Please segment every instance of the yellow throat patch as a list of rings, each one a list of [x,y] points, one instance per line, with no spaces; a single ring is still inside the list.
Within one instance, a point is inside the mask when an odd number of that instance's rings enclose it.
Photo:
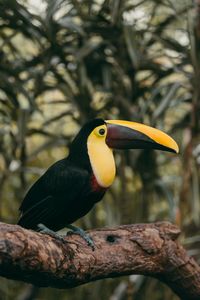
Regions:
[[[106,188],[110,186],[112,183],[115,177],[116,172],[115,163],[114,159],[113,152],[107,145],[105,140],[106,138],[107,133],[107,129],[106,125],[102,125],[95,128],[88,137],[87,145],[88,153],[93,172],[96,179],[99,185]]]

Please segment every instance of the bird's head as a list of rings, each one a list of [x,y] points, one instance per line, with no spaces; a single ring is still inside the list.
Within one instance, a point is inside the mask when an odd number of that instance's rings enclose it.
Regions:
[[[171,152],[178,153],[179,149],[177,144],[170,136],[158,129],[139,123],[129,121],[117,120],[110,120],[94,119],[84,125],[74,140],[71,146],[70,153],[71,155],[76,152],[76,157],[84,160],[89,157],[89,162],[99,185],[103,187],[107,187],[111,185],[115,176],[115,164],[113,154],[113,149],[157,149]]]

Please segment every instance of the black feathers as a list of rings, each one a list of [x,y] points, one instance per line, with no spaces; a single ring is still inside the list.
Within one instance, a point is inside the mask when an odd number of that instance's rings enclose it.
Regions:
[[[104,124],[104,121],[100,119],[96,119],[86,124],[80,131],[72,143],[70,149],[70,153],[68,157],[57,162],[50,167],[34,184],[30,189],[24,199],[20,207],[21,215],[18,224],[26,228],[37,230],[37,226],[40,222],[52,230],[56,231],[73,222],[87,213],[97,201],[101,200],[105,192],[105,189],[94,191],[91,183],[93,176],[87,151],[87,138],[91,131],[97,126]]]
[[[81,208],[77,207],[79,202],[84,201],[83,197],[87,192],[87,184],[89,184],[89,175],[87,171],[81,170],[79,169],[66,159],[57,162],[49,168],[45,174],[33,185],[27,194],[20,208],[22,215],[18,224],[27,228],[37,229],[37,224],[42,223],[51,229],[57,230],[74,221],[81,215]],[[74,213],[74,202],[77,206]]]

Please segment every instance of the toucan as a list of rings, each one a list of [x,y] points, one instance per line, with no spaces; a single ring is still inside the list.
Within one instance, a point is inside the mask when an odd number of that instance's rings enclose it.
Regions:
[[[84,125],[72,142],[69,149],[69,156],[56,162],[35,182],[26,195],[19,209],[21,214],[18,224],[25,228],[43,232],[57,237],[59,236],[55,233],[66,226],[79,234],[93,247],[93,242],[89,236],[82,230],[72,225],[73,222],[87,214],[97,202],[101,200],[107,190],[112,184],[115,178],[116,170],[115,162],[113,152],[114,149],[158,149],[171,152],[178,153],[179,149],[177,143],[167,134],[159,130],[149,126],[134,122],[121,120],[113,120],[93,119]]]

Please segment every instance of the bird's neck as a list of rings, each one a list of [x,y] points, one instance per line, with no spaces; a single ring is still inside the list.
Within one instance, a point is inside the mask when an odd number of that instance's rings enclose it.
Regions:
[[[84,144],[79,144],[71,145],[70,150],[68,157],[68,161],[69,160],[75,165],[78,167],[88,171],[90,173],[92,173],[92,170],[89,158],[87,151],[87,145],[83,143]]]

